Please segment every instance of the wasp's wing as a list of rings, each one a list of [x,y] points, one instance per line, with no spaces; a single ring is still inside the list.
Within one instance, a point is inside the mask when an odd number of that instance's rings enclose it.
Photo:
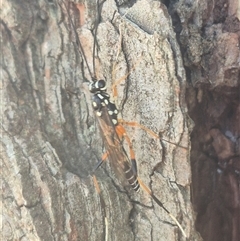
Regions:
[[[106,107],[103,107],[101,111],[101,115],[98,119],[102,137],[104,141],[104,145],[106,149],[107,155],[108,153],[108,158],[110,162],[110,165],[113,169],[118,178],[124,176],[132,187],[133,189],[137,191],[139,189],[139,185],[137,179],[137,175],[127,154],[123,146],[122,142],[119,138],[115,130],[115,128],[109,115]]]

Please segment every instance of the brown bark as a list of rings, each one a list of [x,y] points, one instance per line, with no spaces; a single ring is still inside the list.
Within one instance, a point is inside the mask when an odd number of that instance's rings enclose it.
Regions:
[[[1,94],[2,126],[1,155],[3,171],[2,189],[3,193],[3,240],[105,240],[107,235],[109,240],[185,240],[180,231],[164,211],[154,203],[148,195],[142,191],[135,193],[116,176],[107,162],[96,173],[101,189],[101,199],[89,174],[104,151],[100,134],[91,105],[91,97],[87,86],[90,76],[83,60],[76,47],[74,34],[62,1],[3,1],[1,13],[2,42],[2,83]],[[96,72],[98,78],[106,79],[109,93],[114,82],[130,72],[126,80],[120,83],[116,103],[125,121],[135,121],[144,125],[162,136],[161,141],[136,128],[126,128],[133,143],[138,165],[139,176],[154,192],[164,204],[180,222],[187,234],[189,240],[202,240],[194,228],[195,218],[190,200],[191,170],[189,157],[190,153],[189,139],[191,127],[186,114],[185,92],[186,88],[186,79],[183,60],[172,25],[172,20],[190,18],[186,13],[186,6],[181,9],[179,5],[168,5],[173,14],[171,18],[165,5],[159,2],[144,0],[133,2],[107,0],[103,5],[97,36]],[[97,20],[95,1],[76,1],[71,7],[71,16],[74,21],[92,72],[92,50],[94,39],[92,30]],[[196,46],[195,41],[200,41],[202,36],[187,24],[180,26],[184,30],[192,30],[192,42],[188,39],[189,35],[178,35],[182,46],[187,43],[189,47],[184,56],[185,64],[190,72],[189,78],[194,82],[199,70],[194,63],[199,65],[204,48],[195,50]],[[231,71],[225,71],[224,75],[231,79]],[[195,11],[201,15],[202,6],[197,9],[195,4]],[[221,36],[230,41],[236,41],[228,36]],[[211,135],[215,137],[219,133],[211,131]],[[104,219],[103,211],[106,211],[107,223]],[[217,80],[224,74],[220,70]],[[196,192],[193,196],[196,205]],[[204,62],[206,66],[212,67]]]

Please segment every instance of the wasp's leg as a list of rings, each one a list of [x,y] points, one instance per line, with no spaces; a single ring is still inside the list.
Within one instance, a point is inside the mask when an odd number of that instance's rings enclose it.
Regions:
[[[95,175],[93,175],[93,181],[95,188],[98,193],[99,195],[101,191],[100,190],[100,189],[97,179]]]
[[[187,147],[180,145],[177,144],[162,138],[157,134],[148,128],[143,125],[140,124],[136,122],[131,122],[120,119],[118,119],[118,123],[121,123],[123,125],[127,125],[133,127],[137,127],[147,132],[147,133],[155,138],[160,139],[165,142],[167,142],[171,144],[175,145],[184,149],[188,150],[188,147]]]
[[[96,173],[94,172],[101,166],[104,161],[106,161],[106,160],[108,156],[108,152],[105,152],[102,157],[100,161],[99,159],[98,162],[94,167],[92,173]]]
[[[104,219],[104,231],[103,229],[104,233],[104,240],[108,240],[108,224],[106,212],[106,206],[103,198],[101,194],[101,192],[97,179],[95,175],[93,175],[93,182],[96,190],[98,194],[99,194],[101,207]]]
[[[118,119],[118,122],[122,124],[134,127],[137,127],[145,131],[152,136],[158,139],[159,139],[159,135],[154,132],[148,128],[143,125],[140,124],[136,122],[132,122],[121,120],[123,119]]]

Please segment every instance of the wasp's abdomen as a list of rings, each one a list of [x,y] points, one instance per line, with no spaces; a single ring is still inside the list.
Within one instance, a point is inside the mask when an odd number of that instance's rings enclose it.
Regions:
[[[133,171],[133,168],[128,165],[125,164],[124,166],[124,170],[125,176],[131,186],[136,192],[139,191],[140,186],[137,178],[137,174]]]

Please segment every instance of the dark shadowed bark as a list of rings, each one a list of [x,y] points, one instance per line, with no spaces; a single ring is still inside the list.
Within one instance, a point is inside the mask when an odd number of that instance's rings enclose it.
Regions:
[[[88,85],[91,77],[81,54],[76,45],[76,38],[65,7],[69,10],[86,56],[91,72],[94,73],[93,58],[94,31],[97,22],[95,65],[96,77],[106,79],[108,92],[112,93],[112,84],[125,75],[130,74],[117,87],[118,95],[115,101],[120,112],[119,118],[140,123],[160,135],[161,141],[138,128],[126,127],[136,155],[139,176],[179,221],[187,234],[187,240],[202,240],[198,230],[206,240],[238,240],[239,216],[239,145],[239,102],[239,11],[223,0],[219,6],[202,1],[188,1],[188,6],[180,2],[143,0],[135,1],[120,1],[106,0],[102,5],[101,18],[98,19],[96,0],[84,1],[34,1],[4,0],[1,11],[1,81],[1,158],[2,164],[3,240],[81,240],[85,241],[102,240],[163,240],[174,241],[186,239],[166,213],[142,189],[138,194],[131,190],[124,178],[116,174],[108,160],[95,172],[102,192],[99,196],[90,173],[105,150],[92,106]],[[190,140],[193,123],[188,116],[188,111],[195,124],[192,134],[192,150]],[[215,239],[212,234],[221,235]]]
[[[196,227],[205,241],[216,240],[221,241],[240,241],[240,138],[240,40],[240,6],[238,0],[223,0],[221,1],[181,1],[169,6],[181,48],[187,75],[188,87],[186,93],[186,98],[188,105],[188,112],[195,124],[191,137],[192,192],[193,209],[197,212]]]

